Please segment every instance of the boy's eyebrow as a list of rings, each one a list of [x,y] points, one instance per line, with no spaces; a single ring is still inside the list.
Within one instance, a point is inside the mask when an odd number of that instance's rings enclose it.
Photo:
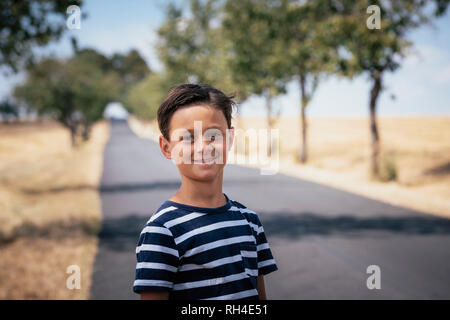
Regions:
[[[218,126],[212,126],[207,128],[206,129],[206,130],[213,129],[221,130],[222,129]]]
[[[214,129],[220,130],[221,131],[220,127],[218,126],[210,126],[212,127],[205,128],[205,130]],[[188,131],[192,133],[194,132],[194,129],[185,129]]]

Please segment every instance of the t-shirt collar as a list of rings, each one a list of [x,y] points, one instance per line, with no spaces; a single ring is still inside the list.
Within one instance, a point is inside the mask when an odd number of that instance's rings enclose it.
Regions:
[[[166,204],[182,209],[184,209],[190,211],[200,212],[211,213],[218,213],[226,211],[230,209],[231,207],[231,201],[228,196],[224,193],[223,193],[226,199],[226,203],[222,206],[213,208],[209,208],[203,207],[193,206],[176,202],[170,200],[166,200]]]

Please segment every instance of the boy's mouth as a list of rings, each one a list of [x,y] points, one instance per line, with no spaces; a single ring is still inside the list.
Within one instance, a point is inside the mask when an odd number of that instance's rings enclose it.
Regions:
[[[218,158],[218,155],[215,155],[217,156],[211,158],[200,160],[194,160],[193,163],[196,164],[212,164],[214,160]]]

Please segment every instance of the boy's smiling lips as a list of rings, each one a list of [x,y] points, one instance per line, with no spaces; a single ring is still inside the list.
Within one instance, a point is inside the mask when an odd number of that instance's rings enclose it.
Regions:
[[[210,158],[206,160],[193,161],[194,164],[206,165],[210,165],[214,163],[212,162],[219,157],[218,156],[217,154],[215,157]]]

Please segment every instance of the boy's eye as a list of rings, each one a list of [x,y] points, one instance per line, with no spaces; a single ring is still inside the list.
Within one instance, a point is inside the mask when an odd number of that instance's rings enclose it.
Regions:
[[[211,134],[207,134],[206,137],[208,140],[213,141],[217,138],[215,137],[219,137],[221,135],[218,133],[209,133]]]
[[[209,140],[210,141],[215,141],[216,137],[217,137],[221,134],[215,133],[210,133],[205,135],[205,139]],[[192,135],[185,135],[181,137],[182,139],[182,141],[192,142],[194,138],[193,137]]]

